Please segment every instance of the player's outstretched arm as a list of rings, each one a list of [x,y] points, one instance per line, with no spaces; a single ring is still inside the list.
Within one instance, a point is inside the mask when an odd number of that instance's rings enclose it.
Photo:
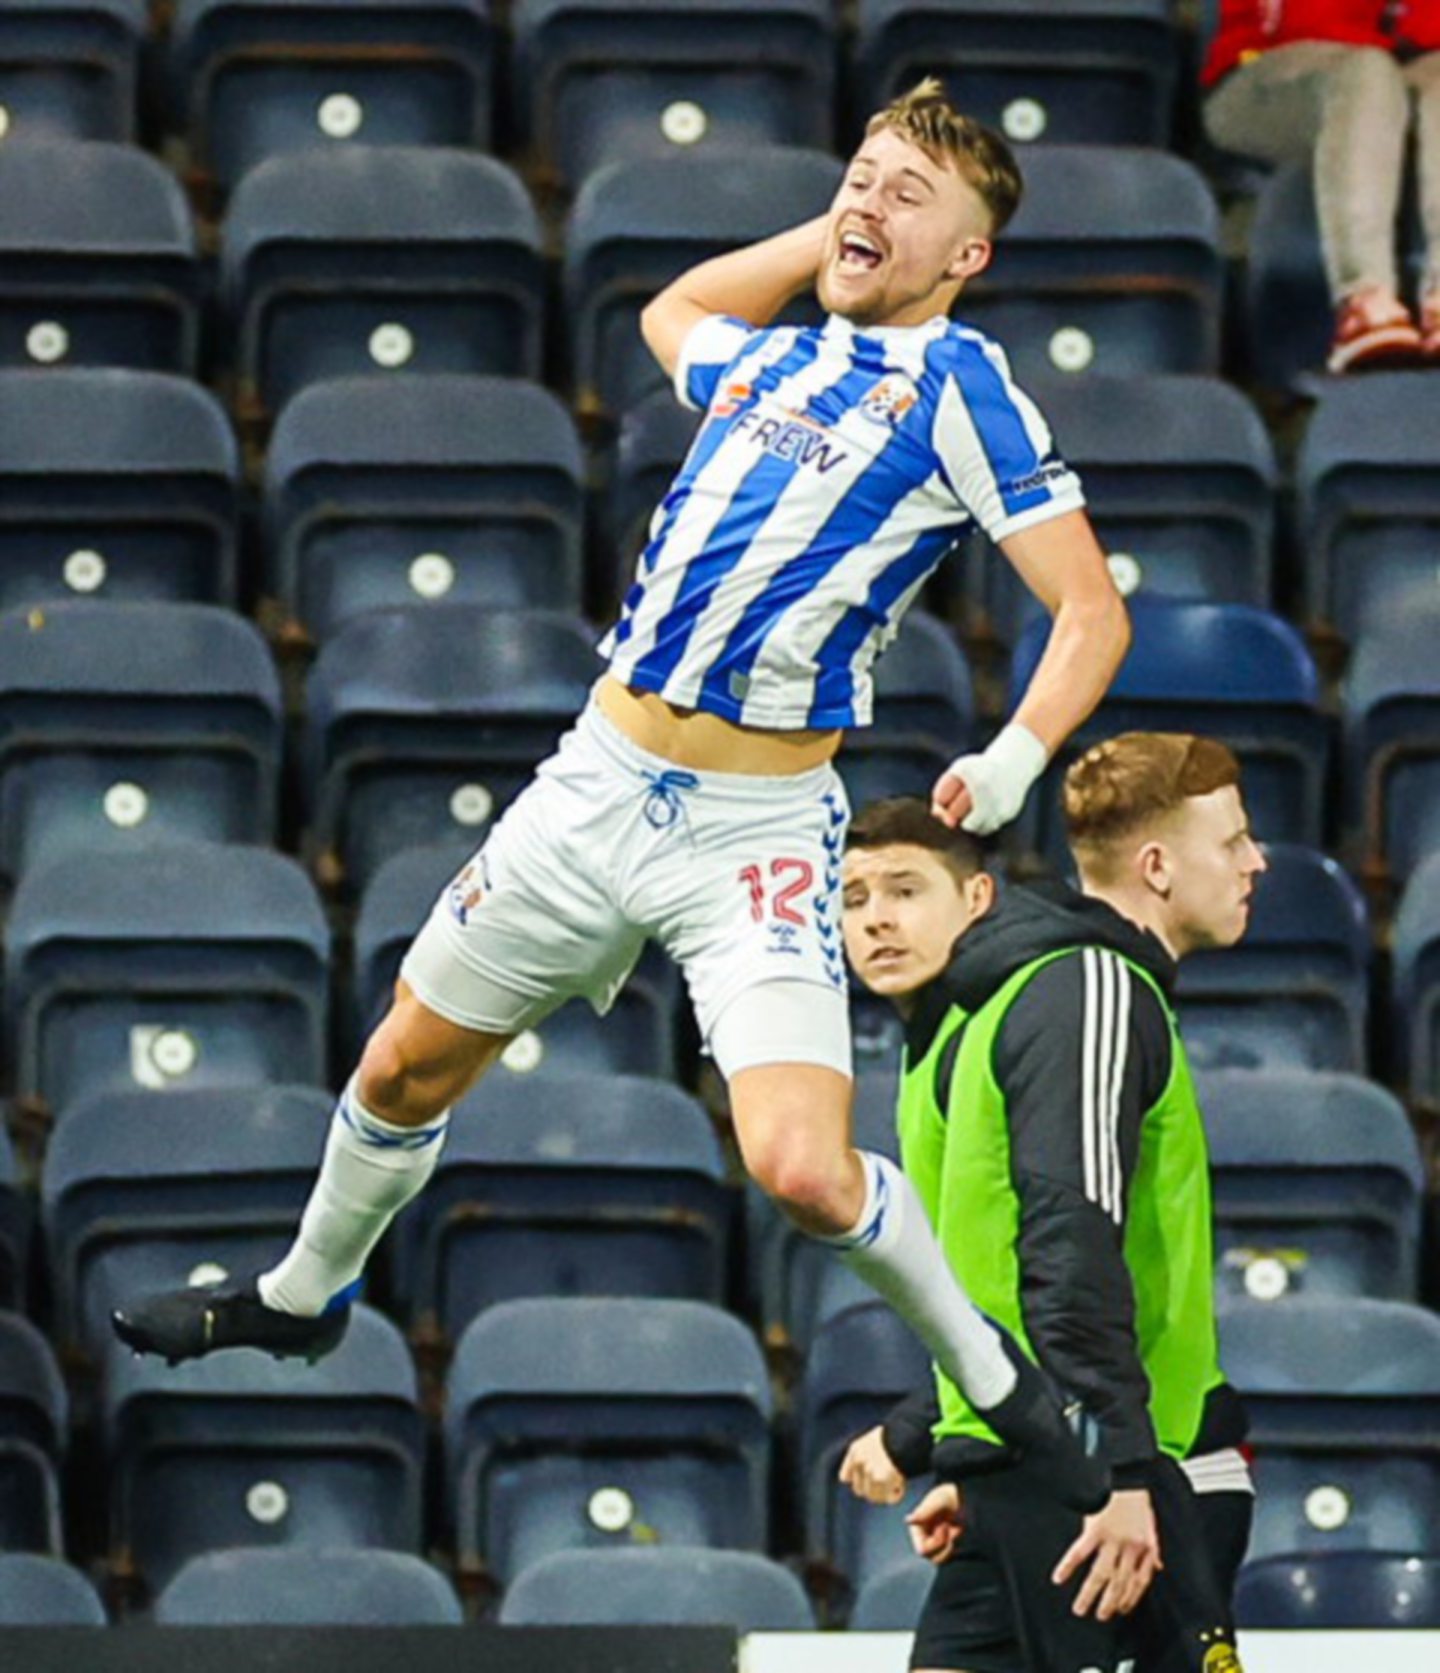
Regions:
[[[754,244],[707,260],[681,274],[643,309],[640,323],[645,342],[669,378],[673,378],[685,340],[699,320],[714,314],[728,314],[758,327],[767,325],[792,298],[813,284],[819,268],[828,216],[822,216]]]
[[[1063,742],[1092,713],[1110,685],[1131,642],[1129,617],[1086,513],[1074,509],[1003,539],[1000,550],[1054,619],[1048,645],[1013,719],[984,753],[960,758],[938,781],[932,794],[932,810],[944,823],[986,834],[1011,821],[1019,810],[1031,785]]]

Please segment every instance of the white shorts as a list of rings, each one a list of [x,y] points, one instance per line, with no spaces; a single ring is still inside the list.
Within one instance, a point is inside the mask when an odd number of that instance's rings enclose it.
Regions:
[[[849,808],[841,780],[829,764],[788,777],[691,772],[635,746],[592,703],[439,899],[402,963],[401,976],[428,1008],[462,1026],[507,1035],[531,1028],[568,999],[582,995],[604,1014],[652,937],[682,966],[706,1048],[726,1075],[766,1062],[808,1061],[851,1073],[847,990],[840,917],[840,870]]]

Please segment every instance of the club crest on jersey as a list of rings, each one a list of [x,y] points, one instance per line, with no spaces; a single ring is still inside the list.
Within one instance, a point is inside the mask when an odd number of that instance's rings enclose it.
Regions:
[[[919,393],[913,381],[903,374],[889,374],[881,379],[860,402],[858,409],[861,415],[872,422],[895,428],[918,403]]]

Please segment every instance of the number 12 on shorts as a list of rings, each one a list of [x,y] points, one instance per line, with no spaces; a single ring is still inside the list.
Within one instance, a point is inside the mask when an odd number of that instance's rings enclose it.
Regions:
[[[798,858],[778,858],[771,861],[768,869],[770,915],[778,922],[804,927],[807,918],[792,903],[811,889],[814,882],[814,869],[809,861]],[[765,869],[759,865],[747,865],[739,870],[738,880],[748,888],[752,921],[762,923],[766,915],[767,877]]]

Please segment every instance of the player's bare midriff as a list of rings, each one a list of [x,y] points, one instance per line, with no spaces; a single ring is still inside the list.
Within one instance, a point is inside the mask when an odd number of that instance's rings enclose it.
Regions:
[[[781,776],[802,773],[831,759],[839,747],[843,735],[840,729],[781,731],[743,727],[714,714],[677,707],[654,693],[634,690],[608,674],[600,682],[596,699],[605,716],[638,747],[689,769],[750,775]]]

